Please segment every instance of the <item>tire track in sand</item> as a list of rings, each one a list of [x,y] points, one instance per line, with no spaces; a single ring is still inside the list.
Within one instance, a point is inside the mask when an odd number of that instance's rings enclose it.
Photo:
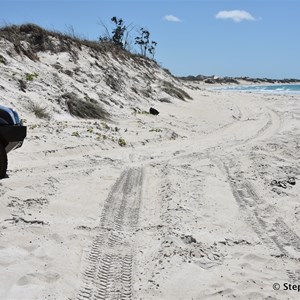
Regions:
[[[231,171],[234,161],[222,161],[222,162],[215,160],[216,165],[225,173],[228,179],[233,195],[237,202],[245,219],[251,226],[255,232],[264,244],[281,255],[296,261],[300,263],[300,237],[286,224],[282,218],[273,218],[272,215],[268,214],[264,208],[265,201],[259,197],[251,183],[240,175],[238,179]]]
[[[247,221],[264,244],[274,251],[278,252],[282,255],[295,261],[300,262],[300,237],[286,224],[282,218],[277,218],[273,219],[264,209],[265,201],[259,197],[251,183],[242,176],[241,170],[237,170],[240,172],[233,172],[233,169],[236,168],[235,160],[225,155],[217,155],[217,153],[211,153],[210,158],[214,163],[226,176],[231,188],[232,193],[242,212],[246,221]],[[245,140],[242,144],[238,143],[234,146],[237,147],[260,140],[260,141],[265,140],[276,134],[281,126],[281,122],[280,118],[275,111],[268,109],[268,114],[269,118],[266,124],[253,136]]]
[[[87,258],[87,265],[82,275],[82,283],[77,296],[77,300],[116,299],[132,299],[132,268],[134,251],[133,244],[133,233],[138,222],[140,206],[143,176],[143,170],[140,168],[132,168],[124,171],[114,185],[105,203],[100,221],[100,226],[92,244],[91,249]]]

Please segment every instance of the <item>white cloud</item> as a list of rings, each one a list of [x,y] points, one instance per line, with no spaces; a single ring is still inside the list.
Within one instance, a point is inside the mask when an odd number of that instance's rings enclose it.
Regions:
[[[234,21],[235,22],[240,22],[244,20],[253,21],[257,20],[251,14],[246,11],[242,10],[232,10],[230,11],[221,11],[215,16],[217,19],[221,19],[225,20],[230,19]]]
[[[171,15],[165,15],[163,19],[167,21],[174,22],[182,22],[178,17]]]

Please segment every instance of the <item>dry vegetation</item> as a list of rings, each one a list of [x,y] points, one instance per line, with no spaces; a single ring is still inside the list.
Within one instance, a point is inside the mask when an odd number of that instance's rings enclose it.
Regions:
[[[90,119],[97,119],[108,120],[109,118],[109,113],[103,109],[98,102],[92,99],[87,99],[83,100],[79,98],[76,94],[72,93],[67,93],[63,95],[62,94],[62,98],[66,100],[66,103],[69,111],[71,115],[81,118]]]
[[[50,115],[47,109],[48,108],[44,106],[33,102],[30,102],[28,105],[28,110],[32,112],[37,117],[41,119],[50,119]]]
[[[28,24],[4,26],[0,28],[0,38],[3,38],[13,43],[16,52],[21,55],[22,54],[34,61],[38,61],[39,59],[37,53],[41,51],[50,51],[54,53],[64,52],[68,52],[76,59],[78,54],[75,49],[81,50],[82,46],[88,47],[95,52],[94,55],[106,55],[109,51],[116,59],[127,59],[131,58],[134,62],[148,66],[153,63],[158,67],[157,63],[152,60],[130,52],[123,49],[108,41],[93,41],[80,38],[73,34],[71,35],[59,32],[44,29],[34,24]],[[24,41],[28,43],[28,47],[24,47],[22,43]]]
[[[188,93],[183,90],[179,88],[174,86],[172,83],[165,81],[164,80],[162,90],[171,96],[185,101],[187,99],[191,100],[192,99]]]

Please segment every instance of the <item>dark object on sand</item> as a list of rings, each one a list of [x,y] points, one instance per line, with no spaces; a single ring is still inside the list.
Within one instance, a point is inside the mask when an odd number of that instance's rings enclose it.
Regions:
[[[287,183],[291,185],[295,185],[296,183],[296,181],[294,177],[289,177],[288,180],[272,180],[271,183],[272,186],[276,186],[284,188],[287,188]]]
[[[23,125],[17,113],[13,110],[4,106],[0,106],[0,179],[4,178],[6,174],[7,166],[7,153],[22,146],[24,140],[26,136],[27,127],[23,126]]]
[[[287,188],[286,183],[286,181],[272,180],[271,183],[272,186],[276,186],[284,188]]]
[[[151,107],[149,111],[150,113],[150,114],[154,115],[158,115],[159,113],[160,112],[155,109]]]
[[[289,177],[287,181],[290,185],[295,185],[296,183],[296,181],[294,177]]]

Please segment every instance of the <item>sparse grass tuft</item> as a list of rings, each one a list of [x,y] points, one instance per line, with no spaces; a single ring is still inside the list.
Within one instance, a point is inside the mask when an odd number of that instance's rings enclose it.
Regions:
[[[183,90],[179,88],[174,86],[172,83],[165,81],[164,80],[162,90],[168,94],[173,97],[175,97],[184,101],[187,99],[192,99],[188,93],[187,93]]]
[[[25,82],[23,79],[21,79],[17,82],[19,82],[19,87],[21,91],[26,92],[27,86],[26,80]]]
[[[125,139],[121,138],[119,138],[118,142],[119,146],[124,147],[126,146],[126,143]]]
[[[39,76],[38,75],[37,73],[26,73],[25,75],[25,79],[28,81],[32,81]]]
[[[152,129],[148,131],[152,132],[162,132],[162,129],[158,128],[152,128]]]
[[[172,73],[171,73],[169,69],[166,68],[162,68],[167,74],[173,77],[174,77]]]
[[[122,89],[123,83],[124,85],[123,81],[119,75],[120,74],[115,74],[118,76],[114,76],[110,74],[109,73],[106,77],[106,84],[113,90],[117,92],[120,92]]]
[[[136,114],[150,115],[150,112],[148,111],[141,110],[138,108],[132,108],[133,112],[133,114],[137,115]]]
[[[5,58],[1,55],[0,56],[0,64],[2,64],[6,65],[6,63],[7,63]]]
[[[80,135],[78,131],[73,131],[75,132],[72,132],[71,136],[80,137]]]
[[[38,127],[38,125],[36,124],[32,124],[34,125],[30,125],[29,128],[31,130],[32,130]]]
[[[172,102],[169,98],[165,97],[164,98],[160,98],[159,101],[163,103],[172,103]]]
[[[104,129],[109,130],[111,129],[109,125],[105,122],[101,122],[101,126],[102,125]]]
[[[143,96],[147,98],[151,98],[152,91],[151,87],[146,88],[148,89],[143,89],[140,91]]]
[[[41,105],[33,102],[30,102],[29,106],[28,104],[28,110],[34,113],[36,117],[43,119],[47,119],[48,120],[50,119],[50,115],[47,109],[47,107]]]

